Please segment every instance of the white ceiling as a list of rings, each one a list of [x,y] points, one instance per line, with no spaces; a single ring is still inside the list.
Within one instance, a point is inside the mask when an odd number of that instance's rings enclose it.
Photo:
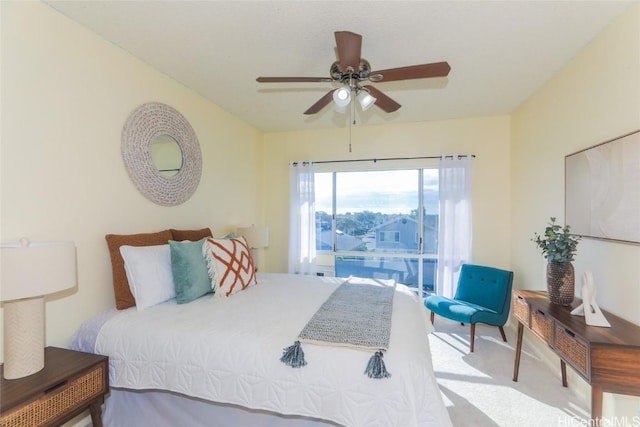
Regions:
[[[401,109],[388,115],[375,106],[364,113],[358,111],[356,119],[361,124],[374,124],[439,120],[510,113],[602,31],[610,21],[635,1],[513,1],[126,1],[46,1],[49,5],[207,98],[217,105],[263,131],[270,131],[345,126],[348,119],[328,106],[316,115],[306,116],[301,113],[332,88],[332,83],[269,84],[255,82],[257,76],[328,76],[330,64],[336,59],[334,31],[347,30],[363,35],[362,56],[370,61],[373,70],[442,61],[448,61],[452,69],[448,78],[424,79],[399,82],[375,83],[376,87],[401,104]]]

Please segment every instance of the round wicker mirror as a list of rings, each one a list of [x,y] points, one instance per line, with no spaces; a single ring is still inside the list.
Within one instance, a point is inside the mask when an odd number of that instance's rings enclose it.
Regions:
[[[140,192],[148,199],[160,205],[169,206],[179,205],[189,199],[196,189],[200,180],[202,168],[201,152],[198,140],[193,129],[187,120],[175,109],[165,104],[159,103],[146,103],[135,110],[128,118],[123,128],[121,150],[125,166],[131,179]],[[160,138],[168,136],[176,141],[182,154],[182,162],[178,171],[169,177],[161,172],[153,161],[151,145]]]

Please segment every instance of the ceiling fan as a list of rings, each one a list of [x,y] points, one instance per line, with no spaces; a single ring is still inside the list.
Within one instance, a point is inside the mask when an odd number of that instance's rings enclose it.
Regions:
[[[347,31],[336,31],[335,35],[338,58],[331,66],[329,77],[258,77],[256,82],[265,83],[292,83],[325,82],[343,84],[340,88],[332,89],[303,113],[308,115],[317,113],[333,100],[338,108],[344,110],[351,101],[352,95],[356,97],[364,110],[374,104],[388,113],[398,110],[402,106],[373,86],[362,82],[386,82],[447,76],[451,70],[448,62],[441,62],[401,67],[383,70],[372,71],[369,62],[361,57],[362,35]]]

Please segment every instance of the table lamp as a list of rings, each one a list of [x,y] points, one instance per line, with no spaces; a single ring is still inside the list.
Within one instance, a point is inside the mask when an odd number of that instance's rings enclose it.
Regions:
[[[0,245],[0,299],[3,303],[4,311],[4,378],[8,380],[21,378],[35,373],[44,368],[45,322],[44,295],[55,293],[74,287],[76,283],[76,250],[73,242],[42,242],[32,243],[27,239],[21,239],[20,243]]]
[[[261,248],[268,247],[269,243],[269,233],[267,227],[257,227],[252,225],[251,227],[241,227],[236,229],[236,234],[242,236],[246,239],[247,243],[251,249],[253,259],[256,266],[258,265],[257,252],[254,250]]]

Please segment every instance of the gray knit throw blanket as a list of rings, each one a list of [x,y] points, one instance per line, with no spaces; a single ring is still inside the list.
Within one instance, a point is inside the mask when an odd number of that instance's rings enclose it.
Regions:
[[[388,378],[391,374],[387,371],[382,359],[384,351],[388,350],[391,326],[393,299],[396,285],[394,281],[350,277],[341,284],[322,305],[306,325],[293,345],[285,349],[280,360],[291,367],[301,367],[306,365],[300,342],[305,342],[324,345],[343,346],[374,352],[364,372],[371,378]]]

